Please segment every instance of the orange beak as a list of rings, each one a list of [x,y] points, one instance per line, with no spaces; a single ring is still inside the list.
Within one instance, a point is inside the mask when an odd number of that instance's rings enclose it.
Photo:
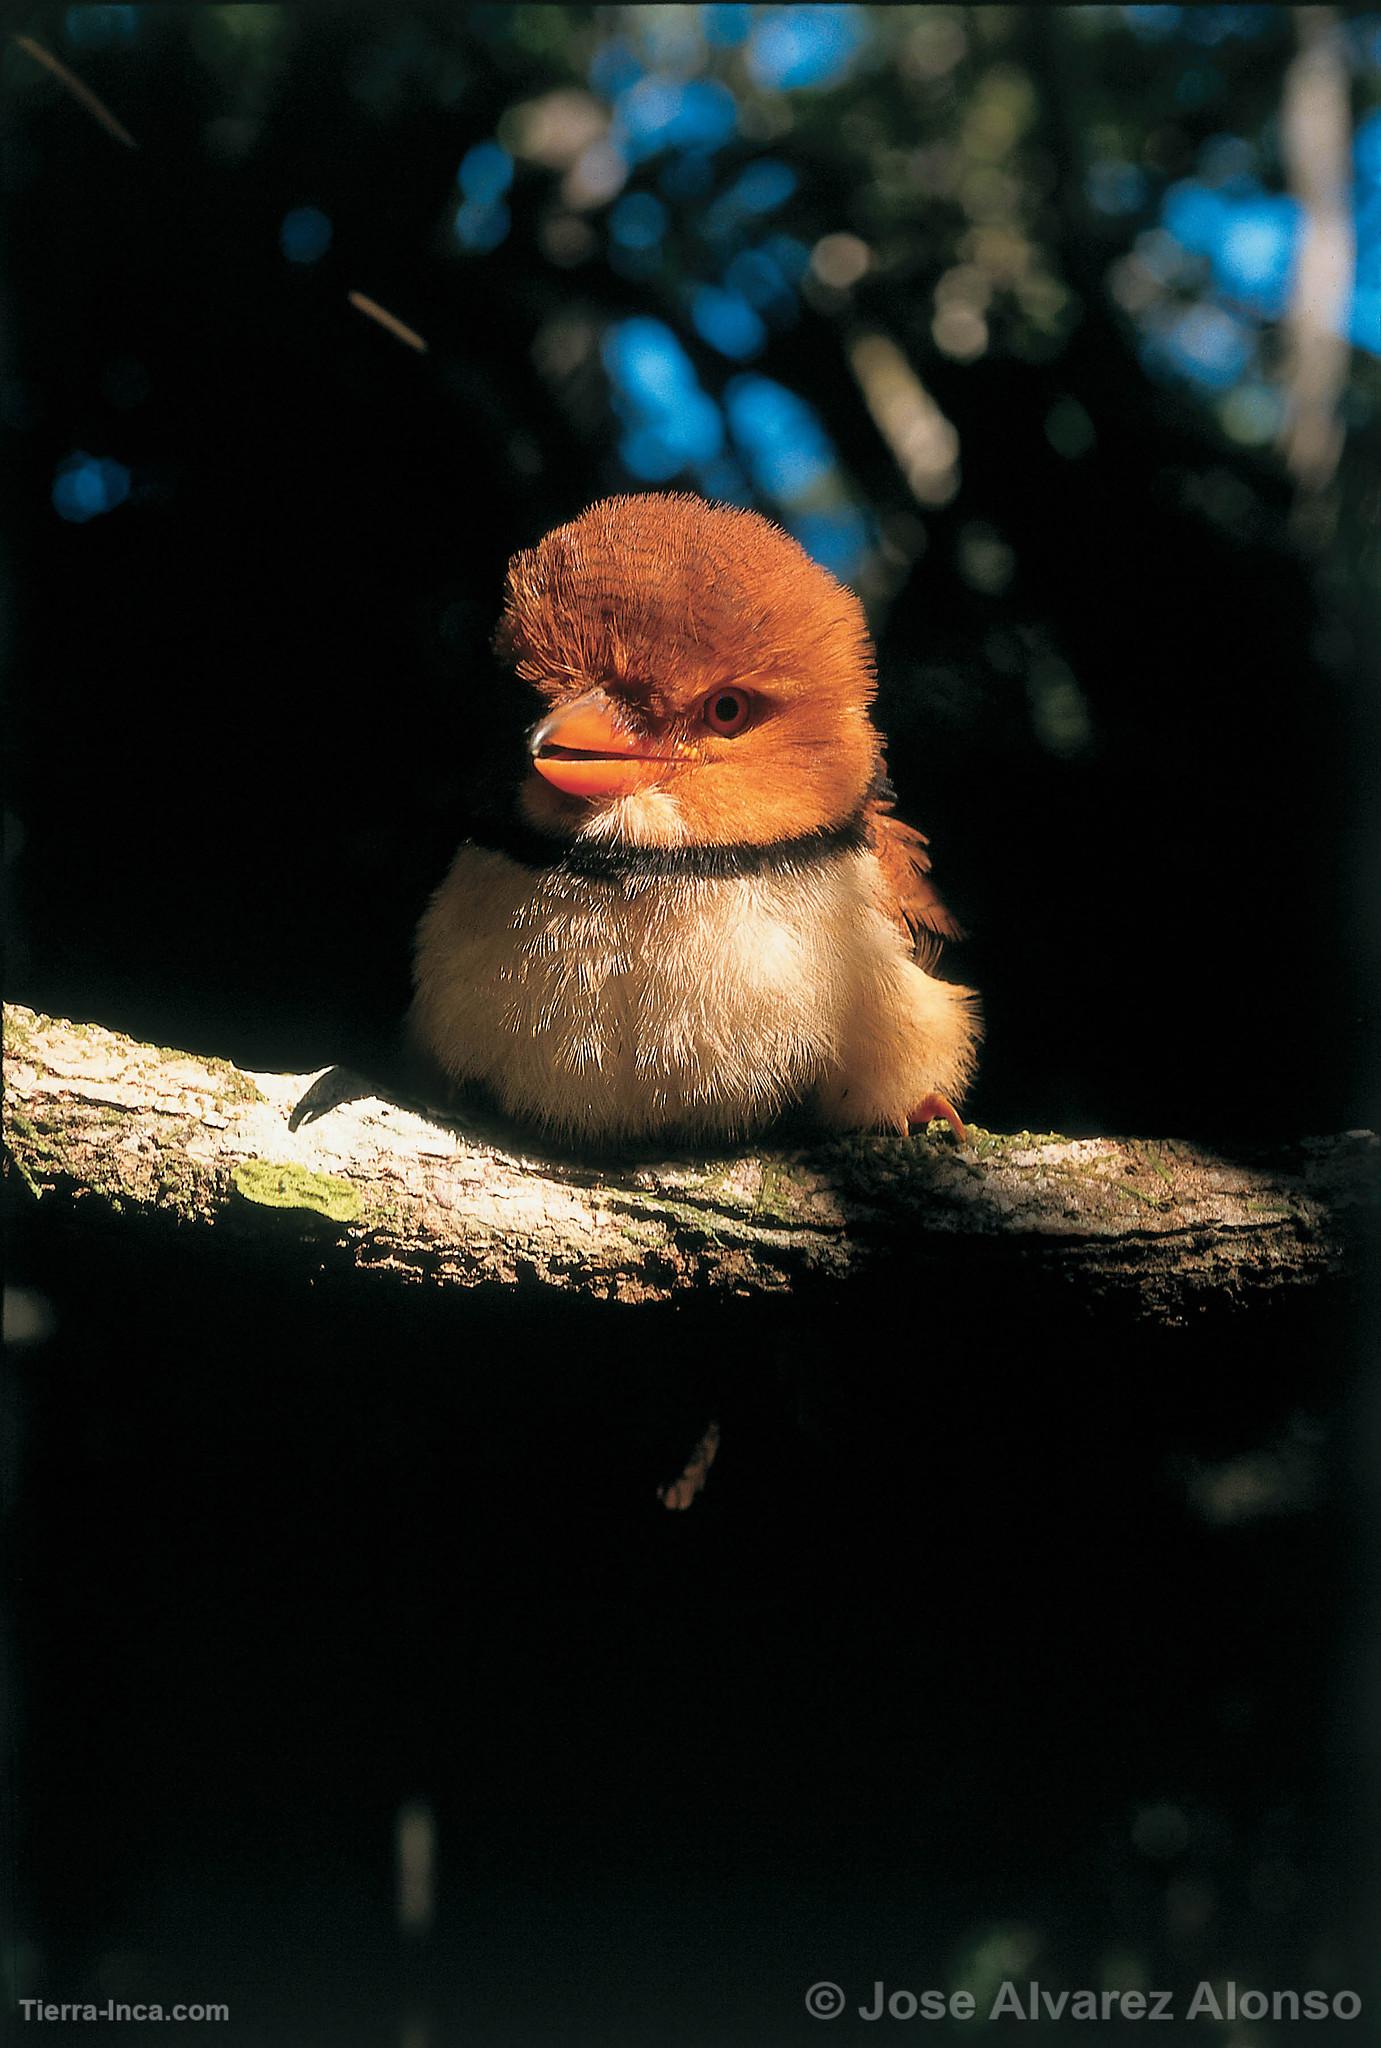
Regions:
[[[662,742],[634,733],[620,723],[618,709],[603,692],[595,690],[539,722],[528,737],[534,768],[554,787],[570,795],[590,799],[626,796],[662,781],[685,754],[669,740]]]

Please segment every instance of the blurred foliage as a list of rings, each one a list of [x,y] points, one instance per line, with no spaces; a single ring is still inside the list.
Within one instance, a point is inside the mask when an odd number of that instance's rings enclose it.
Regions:
[[[542,88],[515,100],[460,163],[455,244],[472,264],[510,243],[564,271],[587,310],[550,316],[534,345],[588,434],[601,435],[606,401],[619,421],[618,456],[629,483],[682,484],[773,511],[823,560],[876,599],[898,582],[925,539],[920,513],[959,492],[963,448],[923,381],[929,364],[998,357],[1057,362],[1082,318],[1081,290],[1109,294],[1148,373],[1198,406],[1204,434],[1238,450],[1271,445],[1285,417],[1274,329],[1285,309],[1300,212],[1286,193],[1277,137],[1281,76],[1294,48],[1291,16],[1280,8],[868,9],[827,7],[474,8],[467,24],[508,78]],[[1381,330],[1381,15],[1362,15],[1345,26],[1360,105],[1355,196],[1359,263],[1348,328],[1359,349],[1345,416],[1356,427],[1373,419]],[[833,407],[792,372],[801,322],[829,323],[894,467],[859,474],[824,428]],[[1092,451],[1095,429],[1076,397],[1051,407],[1049,439],[1071,461]],[[969,548],[968,577],[980,590],[1002,583],[1001,556]],[[419,59],[414,31],[400,31],[382,71]]]
[[[347,88],[372,121],[386,127],[420,100],[454,115],[456,187],[436,227],[455,264],[457,310],[473,289],[533,279],[532,355],[580,434],[611,446],[610,484],[686,486],[769,510],[872,601],[885,601],[926,543],[925,517],[961,491],[962,439],[928,387],[934,372],[988,357],[1057,365],[1101,294],[1147,374],[1180,400],[1207,447],[1271,454],[1287,412],[1278,339],[1302,226],[1280,154],[1280,86],[1296,40],[1290,10],[1270,6],[1023,8],[686,5],[592,8],[482,4],[446,13],[404,7],[336,24],[348,41]],[[212,73],[225,109],[206,125],[207,150],[230,161],[252,153],[298,36],[311,15],[254,4],[182,10],[93,5],[66,10],[56,40],[72,65],[95,67],[114,93],[142,43],[174,39]],[[1355,359],[1342,410],[1351,430],[1374,421],[1381,372],[1381,13],[1345,15],[1340,31],[1354,82],[1356,279],[1346,319]],[[876,435],[866,463],[851,445],[846,407],[805,369],[802,325],[830,328]],[[97,457],[64,466],[53,495],[62,517],[82,521],[121,504],[128,493]],[[334,225],[317,205],[285,205],[280,245],[288,262],[313,265],[329,253]],[[1062,393],[1048,409],[1047,438],[1071,462],[1095,452],[1096,427],[1078,396]],[[961,570],[979,591],[1002,587],[1005,556],[980,530],[962,549]],[[499,100],[492,129],[474,133],[472,106]],[[61,86],[35,73],[25,91],[52,99]]]

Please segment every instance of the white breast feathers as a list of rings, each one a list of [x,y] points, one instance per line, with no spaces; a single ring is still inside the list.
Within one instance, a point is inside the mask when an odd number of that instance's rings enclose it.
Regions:
[[[525,867],[499,851],[464,846],[419,925],[412,1027],[421,1044],[453,1079],[482,1082],[515,1118],[563,1133],[607,1142],[662,1134],[733,1139],[760,1129],[785,1107],[815,1095],[824,1118],[835,1126],[905,1128],[906,1110],[932,1087],[957,1088],[974,1034],[958,1024],[965,994],[922,973],[879,905],[879,874],[871,853],[853,848],[793,869],[727,877],[627,874],[611,880]],[[958,1026],[963,1046],[945,1051]]]

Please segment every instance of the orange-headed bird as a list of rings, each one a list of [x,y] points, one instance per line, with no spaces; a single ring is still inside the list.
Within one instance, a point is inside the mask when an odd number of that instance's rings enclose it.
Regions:
[[[964,1131],[952,1106],[971,1072],[979,1029],[975,995],[930,973],[939,938],[956,930],[930,881],[925,838],[893,816],[880,736],[869,715],[876,684],[872,646],[860,601],[764,516],[682,495],[649,494],[603,500],[511,561],[496,649],[544,701],[508,822],[463,846],[419,924],[411,1028],[416,1043],[455,1083],[481,1083],[514,1118],[584,1143],[743,1139],[798,1105],[832,1129],[903,1132],[935,1115]]]

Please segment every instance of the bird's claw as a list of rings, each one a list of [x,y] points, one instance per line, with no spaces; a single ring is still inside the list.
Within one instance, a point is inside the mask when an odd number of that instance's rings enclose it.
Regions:
[[[930,1092],[910,1113],[907,1120],[909,1131],[924,1129],[932,1120],[941,1119],[948,1123],[958,1143],[962,1146],[968,1142],[967,1129],[958,1113],[946,1097],[937,1092]]]

